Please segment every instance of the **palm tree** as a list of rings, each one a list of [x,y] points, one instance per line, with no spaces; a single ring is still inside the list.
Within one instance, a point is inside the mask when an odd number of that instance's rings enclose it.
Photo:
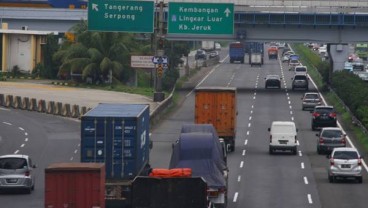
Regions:
[[[95,82],[110,80],[109,74],[112,74],[113,78],[121,81],[127,78],[122,76],[124,70],[129,68],[130,53],[129,48],[134,48],[132,44],[134,44],[133,38],[131,34],[108,32],[91,32],[86,30],[85,21],[72,28],[72,29],[76,36],[76,43],[65,43],[59,51],[53,56],[54,60],[59,60],[61,64],[58,75],[60,76],[72,74],[81,74],[84,80],[89,77]]]

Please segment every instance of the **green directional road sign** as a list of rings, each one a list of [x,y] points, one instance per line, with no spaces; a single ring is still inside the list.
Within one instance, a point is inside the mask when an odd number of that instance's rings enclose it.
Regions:
[[[234,30],[234,4],[228,3],[187,3],[169,2],[168,23],[168,34],[197,34],[220,35],[232,35]]]
[[[116,0],[112,1],[102,0],[89,0],[88,7],[88,30],[95,31],[121,31],[128,32],[149,33],[153,33],[154,17],[154,1],[136,1]]]

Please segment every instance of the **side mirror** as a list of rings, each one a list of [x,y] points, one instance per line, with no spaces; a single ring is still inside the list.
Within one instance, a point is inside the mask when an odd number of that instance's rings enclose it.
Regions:
[[[270,128],[268,128],[268,131],[270,131]]]
[[[319,135],[317,132],[316,136],[318,137]]]

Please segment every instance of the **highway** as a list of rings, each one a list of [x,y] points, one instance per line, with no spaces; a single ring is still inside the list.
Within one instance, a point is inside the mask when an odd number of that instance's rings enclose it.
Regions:
[[[228,208],[241,208],[245,207],[258,208],[271,207],[275,208],[298,207],[327,207],[342,208],[349,207],[360,208],[367,207],[368,176],[365,171],[363,185],[350,181],[341,181],[337,183],[330,184],[327,179],[327,172],[328,160],[325,156],[316,154],[316,132],[312,132],[310,123],[311,115],[308,111],[301,111],[301,97],[305,91],[291,91],[291,78],[294,72],[288,70],[286,64],[282,64],[277,60],[269,60],[265,55],[265,64],[261,67],[251,67],[247,64],[230,64],[227,55],[227,49],[220,52],[222,63],[214,67],[200,84],[202,86],[229,86],[238,88],[238,111],[237,134],[235,152],[228,154],[228,164],[230,172],[228,202]],[[79,161],[80,121],[31,112],[0,108],[0,154],[13,153],[18,150],[22,153],[31,155],[34,161],[38,165],[35,191],[31,195],[23,194],[0,194],[1,207],[13,208],[24,207],[31,208],[42,207],[44,198],[44,167],[53,162],[60,162]],[[194,119],[194,92],[182,92],[186,98],[180,105],[152,130],[153,147],[150,160],[152,168],[167,168],[170,160],[172,144],[178,137],[182,123],[192,123]],[[299,130],[298,135],[299,139],[298,154],[279,153],[272,155],[268,154],[269,134],[267,130],[273,120],[293,120]],[[283,79],[282,89],[264,89],[264,79],[267,74],[279,74]],[[310,82],[310,91],[316,90]]]

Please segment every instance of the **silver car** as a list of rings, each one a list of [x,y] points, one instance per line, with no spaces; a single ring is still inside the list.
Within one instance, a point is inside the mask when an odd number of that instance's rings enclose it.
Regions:
[[[31,193],[31,190],[34,190],[35,182],[35,178],[33,170],[36,166],[32,164],[32,162],[29,156],[25,155],[13,154],[15,155],[6,155],[0,156],[0,190],[19,189],[25,190],[27,193]]]
[[[317,143],[317,154],[321,154],[325,152],[330,153],[334,148],[341,147],[346,147],[346,136],[340,128],[336,127],[326,127],[321,129],[319,133],[316,134],[317,138],[318,136]]]
[[[302,100],[302,110],[308,109],[308,108],[313,110],[315,106],[321,105],[322,103],[319,93],[305,93],[303,97],[301,98]]]
[[[339,148],[334,148],[334,149],[331,154],[326,157],[330,159],[330,162],[328,172],[328,178],[330,183],[334,183],[337,178],[353,178],[357,179],[359,183],[363,183],[362,168],[362,158],[358,152],[355,148],[347,147],[341,147]]]

